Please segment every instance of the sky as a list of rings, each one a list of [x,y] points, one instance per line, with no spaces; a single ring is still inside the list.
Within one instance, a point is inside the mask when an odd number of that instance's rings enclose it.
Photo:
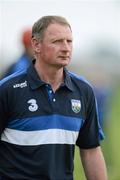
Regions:
[[[73,54],[86,52],[95,42],[106,42],[109,44],[113,44],[114,47],[118,49],[120,48],[120,0],[59,0],[61,1],[53,0],[0,0],[0,42],[0,59],[4,59],[4,61],[0,61],[0,67],[3,67],[13,61],[15,57],[19,56],[22,51],[22,46],[20,43],[20,34],[24,28],[32,26],[36,20],[38,20],[41,16],[48,15],[59,15],[63,16],[68,20],[72,27],[73,32],[74,44]]]

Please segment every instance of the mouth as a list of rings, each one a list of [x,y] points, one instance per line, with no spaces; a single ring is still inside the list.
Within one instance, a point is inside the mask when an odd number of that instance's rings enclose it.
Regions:
[[[68,56],[59,56],[60,59],[67,60],[71,58]]]

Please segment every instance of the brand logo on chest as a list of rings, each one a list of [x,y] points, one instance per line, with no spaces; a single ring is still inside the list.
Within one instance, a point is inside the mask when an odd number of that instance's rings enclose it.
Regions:
[[[34,112],[38,110],[38,106],[36,100],[34,99],[30,99],[27,103],[31,105],[28,107],[29,111]]]
[[[27,87],[27,81],[24,81],[24,82],[17,84],[13,85],[13,88],[22,88]]]

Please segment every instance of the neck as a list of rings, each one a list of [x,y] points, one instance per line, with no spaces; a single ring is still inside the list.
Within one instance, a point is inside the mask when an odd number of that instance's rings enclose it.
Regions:
[[[60,69],[53,67],[47,67],[45,64],[45,67],[41,66],[40,64],[36,62],[35,64],[35,68],[38,74],[42,81],[46,82],[46,83],[50,84],[54,92],[59,88],[64,79],[63,68],[58,68]]]

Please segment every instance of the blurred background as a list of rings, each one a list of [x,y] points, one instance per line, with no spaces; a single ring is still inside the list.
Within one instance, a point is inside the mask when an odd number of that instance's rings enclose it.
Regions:
[[[58,1],[52,0],[0,0],[0,78],[2,78],[11,71],[11,65],[16,69],[24,66],[28,66],[32,55],[31,48],[30,50],[29,36],[32,26],[36,20],[45,15],[59,15],[63,16],[68,20],[72,27],[74,42],[73,57],[71,63],[68,68],[79,75],[83,76],[90,81],[93,86],[98,103],[98,109],[100,122],[105,134],[105,140],[101,143],[107,166],[109,178],[111,180],[120,180],[120,139],[119,141],[120,135],[120,87],[120,0],[62,0]],[[75,169],[74,174],[75,180],[85,180],[83,171],[79,157],[78,149],[76,147],[75,162]],[[19,60],[19,63],[16,65]]]

